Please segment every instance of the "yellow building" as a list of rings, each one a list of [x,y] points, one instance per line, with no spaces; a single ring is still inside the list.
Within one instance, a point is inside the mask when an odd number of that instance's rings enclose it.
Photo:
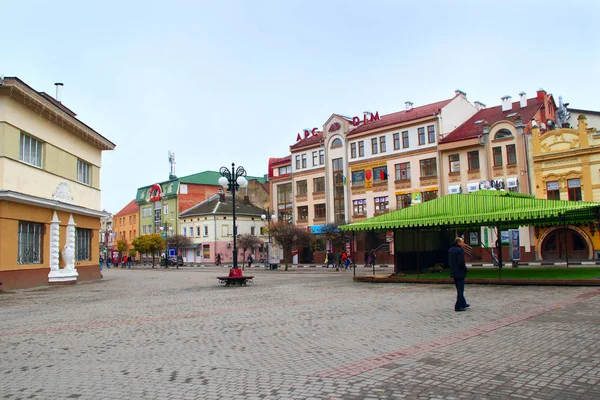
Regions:
[[[532,145],[535,180],[535,197],[560,200],[600,202],[600,177],[598,173],[600,166],[600,137],[595,128],[588,128],[586,115],[579,115],[577,129],[559,128],[546,131],[545,126],[532,128]],[[535,229],[536,247],[539,259],[570,260],[595,259],[600,249],[600,234],[597,222],[584,225],[568,225],[556,227]]]
[[[17,78],[0,79],[0,278],[2,290],[40,286],[55,282],[73,282],[100,278],[98,240],[100,219],[105,214],[100,211],[100,172],[102,151],[115,149],[114,144],[76,118],[76,114],[46,93],[38,92]]]

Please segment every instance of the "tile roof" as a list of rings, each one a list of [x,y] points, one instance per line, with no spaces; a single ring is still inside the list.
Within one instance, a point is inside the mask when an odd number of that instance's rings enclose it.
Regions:
[[[114,216],[126,215],[134,213],[139,211],[138,204],[137,204],[135,199],[130,202]]]
[[[454,98],[433,103],[422,106],[412,108],[411,110],[405,110],[381,116],[379,120],[371,122],[361,125],[349,132],[348,136],[351,136],[360,133],[388,126],[406,122],[433,115],[452,101],[455,97]]]
[[[531,120],[543,105],[543,101],[533,98],[527,99],[527,106],[521,109],[519,101],[512,103],[512,109],[503,112],[501,105],[480,110],[469,119],[445,137],[439,141],[440,144],[470,139],[475,138],[482,134],[484,125],[490,126],[502,120],[511,120],[506,117],[510,114],[515,113],[514,119],[520,116],[526,125]],[[477,124],[474,123],[481,120],[485,122]]]
[[[222,176],[218,171],[204,171],[202,172],[186,176],[179,178],[179,182],[183,183],[196,184],[216,186],[220,186],[218,183],[218,179]],[[246,176],[246,180],[257,180],[263,184],[266,180],[264,176],[260,177],[254,176]]]
[[[226,196],[225,202],[220,202],[220,195],[218,194],[212,196],[206,200],[183,212],[178,216],[181,218],[204,215],[213,215],[232,214],[233,210],[233,203],[231,194]],[[246,204],[243,197],[236,196],[236,216],[244,215],[245,216],[252,216],[260,218],[260,217],[264,212],[262,209],[251,204]]]
[[[320,143],[323,137],[323,133],[324,132],[320,131],[313,136],[309,136],[308,138],[303,139],[300,141],[291,146],[290,147],[291,150],[295,150],[301,148],[307,147]]]

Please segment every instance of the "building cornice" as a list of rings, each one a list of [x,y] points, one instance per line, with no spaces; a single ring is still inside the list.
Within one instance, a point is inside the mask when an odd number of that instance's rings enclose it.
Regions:
[[[0,190],[0,201],[10,201],[18,203],[56,210],[74,213],[98,218],[111,216],[109,213],[101,211],[61,202],[56,200],[51,200],[25,194],[12,191]]]
[[[14,100],[24,105],[37,114],[45,118],[50,122],[72,133],[101,150],[113,150],[116,145],[82,122],[73,116],[74,114],[68,112],[64,109],[54,104],[32,88],[17,78],[5,78],[4,83],[0,88],[0,95],[8,96]]]

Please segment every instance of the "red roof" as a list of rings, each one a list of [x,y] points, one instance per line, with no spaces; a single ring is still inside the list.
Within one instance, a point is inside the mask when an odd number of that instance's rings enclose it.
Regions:
[[[520,107],[520,101],[513,102],[511,110],[503,111],[501,105],[480,110],[464,123],[439,141],[440,144],[470,139],[478,137],[482,134],[484,125],[490,126],[500,121],[507,120],[515,120],[520,116],[526,125],[530,122],[543,105],[543,101],[533,98],[527,99],[527,106],[523,108]],[[515,114],[514,116],[508,117],[511,114]],[[481,123],[474,124],[479,121]]]
[[[291,165],[291,155],[281,158],[269,158],[268,167],[268,175],[269,179],[274,177],[273,171],[276,167],[284,165]]]
[[[316,134],[305,139],[303,139],[290,147],[291,150],[293,150],[317,144],[322,140],[323,136],[323,132],[316,132]]]
[[[116,214],[115,215],[115,216],[126,215],[131,214],[135,212],[138,212],[139,209],[135,199],[129,203],[121,210]]]
[[[454,99],[454,98],[422,106],[412,108],[411,110],[405,110],[398,112],[381,116],[379,120],[371,122],[361,125],[349,132],[349,136],[387,126],[406,122],[433,115],[433,114],[437,113]]]

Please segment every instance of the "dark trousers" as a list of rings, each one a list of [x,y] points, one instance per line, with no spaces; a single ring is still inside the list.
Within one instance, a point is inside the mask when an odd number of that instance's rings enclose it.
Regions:
[[[464,290],[465,278],[454,278],[454,281],[457,292],[457,299],[455,305],[455,310],[465,308],[467,303],[465,298],[464,295]]]

